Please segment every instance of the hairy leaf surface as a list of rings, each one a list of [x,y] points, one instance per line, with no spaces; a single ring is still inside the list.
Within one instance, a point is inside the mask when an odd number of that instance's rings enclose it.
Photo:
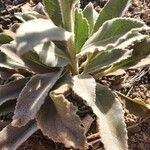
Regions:
[[[14,127],[10,124],[3,129],[0,133],[0,149],[3,150],[16,150],[18,146],[19,146],[29,138],[34,132],[38,130],[37,126],[35,122],[36,121],[32,121],[30,122],[26,125],[20,128]]]
[[[38,44],[43,42],[46,41],[65,41],[69,39],[71,35],[72,34],[68,32],[63,29],[58,27],[54,25],[52,21],[43,19],[35,19],[37,20],[33,20],[23,23],[17,31],[17,35],[16,39],[17,43],[17,49],[19,54],[22,55],[27,52],[31,49]]]
[[[70,63],[69,58],[65,52],[57,47],[53,42],[45,42],[47,43],[36,45],[38,46],[34,47],[34,50],[38,53],[39,57],[39,59],[40,59],[42,63],[46,64],[47,66],[54,67],[63,67]]]
[[[142,67],[147,66],[150,64],[150,55],[148,55],[148,56],[142,59],[137,63],[136,64],[136,65],[130,67],[130,69],[134,69]]]
[[[41,74],[37,74],[31,78],[29,82],[26,85],[19,96],[15,111],[12,124],[15,126],[23,126],[31,120],[34,119],[41,106],[44,102],[47,95],[49,91],[54,85],[58,79],[59,79],[62,72],[62,69],[61,71],[53,73]]]
[[[101,137],[101,139],[104,144],[105,149],[108,150],[112,149],[112,148],[116,150],[127,150],[127,134],[126,127],[124,121],[124,113],[122,109],[121,104],[112,92],[106,87],[102,85],[98,84],[97,83],[96,92],[96,102],[94,106],[92,106],[93,112],[97,115],[97,119],[99,130]]]
[[[101,11],[94,27],[94,32],[96,32],[102,25],[105,21],[118,17],[122,17],[120,16],[124,15],[124,13],[127,7],[128,7],[131,0],[109,0]]]
[[[116,18],[111,20],[110,20],[104,23],[102,27],[94,34],[88,39],[82,49],[83,53],[92,52],[97,48],[100,50],[104,50],[109,47],[115,47],[116,43],[121,39],[124,37],[122,36],[128,36],[125,34],[131,34],[131,31],[132,29],[141,28],[144,26],[144,23],[136,20],[134,19],[120,18]]]
[[[59,26],[63,26],[61,12],[60,7],[59,0],[43,0],[44,6],[44,8],[46,12],[49,17],[54,23],[55,25]]]
[[[41,19],[39,18],[43,19],[46,19],[47,17],[43,15],[38,13],[39,12],[33,11],[28,11],[24,12],[19,12],[15,13],[15,17],[21,21],[24,22],[35,19]]]
[[[80,9],[76,9],[75,12],[75,39],[76,53],[79,53],[81,49],[81,48],[84,44],[86,40],[87,40],[89,36],[90,30],[88,22],[86,18],[84,18],[82,11]]]
[[[112,72],[112,71],[117,69],[118,68],[114,66],[120,66],[118,65],[123,63],[121,62],[128,62],[128,60],[133,54],[132,55],[132,50],[126,50],[124,49],[132,46],[135,42],[139,42],[147,38],[147,35],[143,35],[133,30],[131,32],[120,39],[116,42],[116,44],[115,48],[111,47],[110,46],[106,52],[106,50],[98,52],[99,51],[95,52],[91,58],[89,58],[87,64],[85,66],[84,72],[87,73],[95,73],[102,70],[106,68],[105,73],[106,74]],[[109,69],[106,69],[111,66],[113,66]],[[143,54],[140,55],[140,56],[141,57]]]
[[[76,114],[77,110],[77,108],[65,98],[63,94],[67,92],[69,89],[68,85],[66,84],[59,88],[54,91],[51,92],[50,95],[52,99],[49,98],[47,102],[41,107],[43,107],[39,113],[37,117],[38,126],[39,126],[43,133],[56,142],[64,143],[66,147],[72,147],[77,148],[84,149],[85,143],[86,138],[85,140],[84,130],[81,126],[82,123],[80,119]]]
[[[91,106],[95,103],[95,93],[96,83],[95,79],[92,76],[88,75],[83,75],[85,74],[81,75],[74,76],[73,81],[73,87],[72,87],[74,92],[84,100]]]
[[[28,52],[22,56],[22,60],[23,60],[25,64],[30,70],[40,74],[51,72],[55,72],[59,70],[59,68],[52,68],[48,66],[47,66],[41,62],[41,61],[38,55],[35,51],[30,51]]]
[[[150,54],[150,39],[145,39],[144,41],[137,43],[132,47],[133,51],[131,56],[127,59],[123,60],[120,62],[116,64],[115,64],[110,68],[109,68],[107,72],[109,73],[121,68],[127,68],[125,67],[135,68],[143,66],[144,64],[146,65],[150,64],[149,60],[150,60],[149,56]]]
[[[133,52],[131,58],[129,59],[130,65],[132,62],[135,63],[137,64],[131,67],[133,68],[136,68],[142,66],[150,64],[150,61],[149,62],[148,64],[148,60],[150,60],[150,42],[150,38],[147,39],[139,43],[135,44],[132,48],[133,48]]]
[[[95,10],[92,3],[91,2],[84,8],[83,13],[84,17],[87,19],[90,27],[90,34],[93,30],[93,28],[96,21],[98,17],[98,14]]]
[[[102,51],[98,52],[98,54],[94,57],[88,61],[87,65],[85,67],[84,73],[95,73],[114,64],[115,64],[130,57],[132,52],[132,51],[120,49],[112,49],[114,50],[106,51]]]
[[[73,84],[73,78],[71,73],[67,71],[63,74],[62,75],[60,79],[59,77],[59,79],[55,85],[54,84],[53,90],[55,90],[65,84],[70,85],[71,88]]]
[[[64,28],[65,29],[68,31],[72,32],[74,28],[73,24],[74,20],[74,5],[80,0],[58,0],[60,5],[61,12]]]
[[[119,49],[123,49],[128,48],[132,46],[136,43],[141,42],[143,40],[148,38],[148,35],[145,35],[139,33],[139,31],[138,33],[136,29],[134,30],[135,29],[132,30],[128,33],[126,34],[118,40],[115,44],[115,46],[112,46]],[[109,48],[108,46],[109,50],[111,47]]]
[[[13,81],[9,83],[2,85],[0,85],[0,105],[1,105],[9,100],[12,100],[18,98],[19,95],[21,91],[24,87],[25,85],[29,80],[29,78],[24,78],[22,79]]]
[[[1,51],[8,57],[10,58],[8,59],[12,59],[14,62],[18,63],[19,66],[19,64],[23,66],[24,66],[24,62],[23,61],[16,53],[16,46],[13,44],[4,44],[0,46],[0,51]]]
[[[10,69],[17,69],[23,67],[21,66],[17,63],[15,62],[7,56],[7,55],[0,51],[0,67]]]
[[[16,52],[12,50],[14,50],[14,46],[13,46],[10,44],[2,44],[4,45],[0,46],[0,67],[3,67],[11,69],[26,68],[23,61],[14,53]]]

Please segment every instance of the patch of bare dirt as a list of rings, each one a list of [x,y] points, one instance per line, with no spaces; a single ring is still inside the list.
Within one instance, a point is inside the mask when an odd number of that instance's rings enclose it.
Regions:
[[[8,29],[15,23],[19,21],[16,19],[14,14],[17,12],[20,12],[21,11],[20,7],[26,3],[26,0],[0,0],[0,25],[2,29]]]

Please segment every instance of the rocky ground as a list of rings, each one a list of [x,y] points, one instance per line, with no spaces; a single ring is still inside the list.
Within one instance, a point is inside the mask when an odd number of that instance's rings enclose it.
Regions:
[[[123,75],[117,75],[119,76],[112,75],[98,79],[99,82],[105,85],[107,85],[112,89],[120,91],[126,95],[132,98],[141,98],[145,100],[145,102],[150,104],[150,67],[149,66],[134,70],[130,70],[126,71]],[[127,126],[129,139],[128,141],[130,150],[150,150],[150,119],[145,120],[142,118],[134,115],[125,110],[125,118]],[[28,6],[34,6],[41,0],[0,0],[0,31],[5,30],[11,29],[15,24],[20,22],[14,15],[14,13],[22,10],[23,9],[28,9]],[[100,140],[100,138],[96,131],[96,118],[91,109],[87,107],[79,100],[77,105],[79,110],[78,113],[81,118],[84,118],[83,122],[87,125],[87,139],[88,143],[87,150],[103,150],[103,145]],[[63,144],[54,143],[54,142],[44,137],[40,131],[39,131],[34,134],[23,144],[17,150],[67,150]],[[150,0],[132,0],[132,4],[126,14],[127,17],[131,17],[143,20],[146,24],[150,26]],[[100,11],[105,4],[107,0],[81,0],[81,7],[83,8],[87,3],[91,1],[94,5],[96,10]],[[72,99],[77,99],[73,94]],[[10,118],[12,114],[9,114],[8,118]],[[92,116],[92,119],[88,116]],[[89,121],[92,124],[88,124]],[[149,34],[150,32],[145,33]],[[2,80],[1,83],[2,85]]]

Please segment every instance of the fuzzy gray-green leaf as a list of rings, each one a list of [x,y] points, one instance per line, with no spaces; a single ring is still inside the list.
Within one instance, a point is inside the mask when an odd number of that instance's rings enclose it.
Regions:
[[[115,49],[108,51],[104,51],[98,52],[98,54],[94,57],[88,61],[88,62],[85,66],[84,74],[85,73],[94,73],[106,68],[111,66],[112,65],[117,63],[128,58],[130,56],[131,56],[132,51],[125,50],[121,49]]]
[[[60,7],[59,0],[43,0],[44,6],[44,8],[47,14],[54,23],[55,25],[59,26],[63,26],[61,12]]]
[[[129,48],[135,44],[139,42],[143,41],[143,40],[148,38],[148,35],[144,35],[140,33],[135,29],[134,31],[134,29],[132,30],[121,38],[116,42],[115,46],[113,46],[113,47],[121,49]]]
[[[74,25],[73,27],[74,21],[74,8],[75,4],[80,0],[58,0],[59,2],[60,7],[61,11],[62,18],[63,22],[63,25],[64,29],[70,32],[72,32],[74,29]]]
[[[87,39],[88,39],[90,31],[90,28],[88,22],[86,18],[84,18],[82,11],[80,9],[76,9],[75,12],[75,31],[74,29],[75,35],[75,39],[76,53],[79,53],[81,49],[81,48],[84,44]]]
[[[138,28],[138,29],[143,27],[146,25],[143,22],[135,20],[135,19],[120,18],[117,18],[110,20],[104,23],[100,29],[88,39],[82,49],[82,53],[86,53],[89,52],[93,53],[96,47],[97,48],[100,50],[104,50],[108,47],[115,47],[116,43],[125,36],[127,36],[128,33],[131,34],[131,32],[134,28],[134,30]]]
[[[119,62],[120,63],[115,64],[106,71],[109,72],[107,73],[112,72],[118,69],[123,68],[129,67],[132,68],[136,68],[146,65],[150,64],[150,39],[145,39],[144,41],[137,43],[132,47],[133,51],[131,56],[128,58]]]
[[[83,12],[84,16],[88,21],[90,28],[90,34],[93,30],[93,28],[98,16],[98,14],[94,8],[92,3],[91,2],[84,8]]]
[[[148,65],[148,62],[145,62],[149,60],[150,56],[150,38],[146,39],[143,41],[134,45],[132,48],[133,48],[133,52],[131,58],[129,58],[130,65],[132,63],[137,65],[133,65],[132,68],[135,68],[141,66]],[[150,63],[150,61],[149,61],[149,65]],[[144,59],[145,57],[145,60]],[[147,60],[146,59],[147,57]]]
[[[12,60],[12,62],[15,61],[13,62],[23,67],[24,66],[24,62],[23,61],[16,53],[16,48],[14,44],[4,44],[0,46],[0,51],[2,51],[6,56],[6,60],[8,57],[8,60]],[[7,63],[7,60],[6,61]]]
[[[41,62],[39,57],[37,53],[34,51],[30,51],[28,52],[22,56],[22,60],[23,60],[25,64],[29,69],[30,70],[37,73],[41,74],[50,72],[54,72],[60,70],[57,68],[52,68],[47,66]]]
[[[47,43],[40,44],[35,47],[34,48],[34,49],[38,54],[40,61],[46,65],[52,67],[63,67],[70,63],[69,58],[65,52],[57,47],[53,42],[45,42]]]
[[[81,75],[74,76],[73,81],[73,87],[72,87],[74,92],[84,100],[91,106],[95,103],[95,94],[96,82],[95,80],[92,76],[88,75],[83,75],[85,74]]]
[[[97,83],[96,92],[96,102],[94,106],[92,106],[93,111],[97,116],[97,121],[100,134],[101,138],[102,141],[106,150],[114,149],[117,150],[127,150],[127,133],[126,126],[124,120],[124,112],[122,108],[121,104],[119,101],[111,91],[106,87],[102,85],[98,84]]]
[[[13,69],[24,68],[24,65],[21,64],[17,62],[9,57],[4,53],[0,51],[0,67],[8,68],[9,69]]]
[[[30,80],[26,85],[19,96],[17,102],[12,124],[15,126],[23,126],[31,120],[34,119],[41,106],[44,102],[46,97],[47,96],[49,91],[54,85],[58,79],[59,79],[62,72],[62,70],[59,71],[59,72],[43,74],[37,74],[30,79]]]
[[[37,19],[33,20],[23,23],[17,31],[17,35],[16,39],[17,43],[17,50],[20,55],[22,55],[29,51],[30,50],[35,46],[40,43],[47,41],[64,41],[68,40],[71,36],[71,33],[68,32],[61,28],[54,25],[52,21],[43,19]]]
[[[33,11],[28,11],[26,12],[21,12],[15,13],[15,17],[21,21],[24,22],[35,19],[40,19],[38,18],[44,19],[48,18],[47,17],[38,13],[39,12]]]
[[[109,0],[102,10],[101,10],[98,18],[94,27],[94,32],[96,32],[102,25],[105,21],[118,17],[121,17],[124,13],[127,7],[128,7],[131,0]]]
[[[62,75],[60,79],[59,79],[55,85],[54,84],[53,90],[55,90],[65,84],[72,86],[73,84],[73,80],[72,76],[70,72],[67,71],[63,74]]]

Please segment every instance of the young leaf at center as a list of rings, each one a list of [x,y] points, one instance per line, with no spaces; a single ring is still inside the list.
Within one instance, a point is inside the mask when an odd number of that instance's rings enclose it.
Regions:
[[[75,39],[76,53],[79,53],[81,49],[81,48],[84,44],[88,38],[90,33],[90,28],[87,20],[83,15],[82,11],[80,9],[76,9],[75,12]]]

